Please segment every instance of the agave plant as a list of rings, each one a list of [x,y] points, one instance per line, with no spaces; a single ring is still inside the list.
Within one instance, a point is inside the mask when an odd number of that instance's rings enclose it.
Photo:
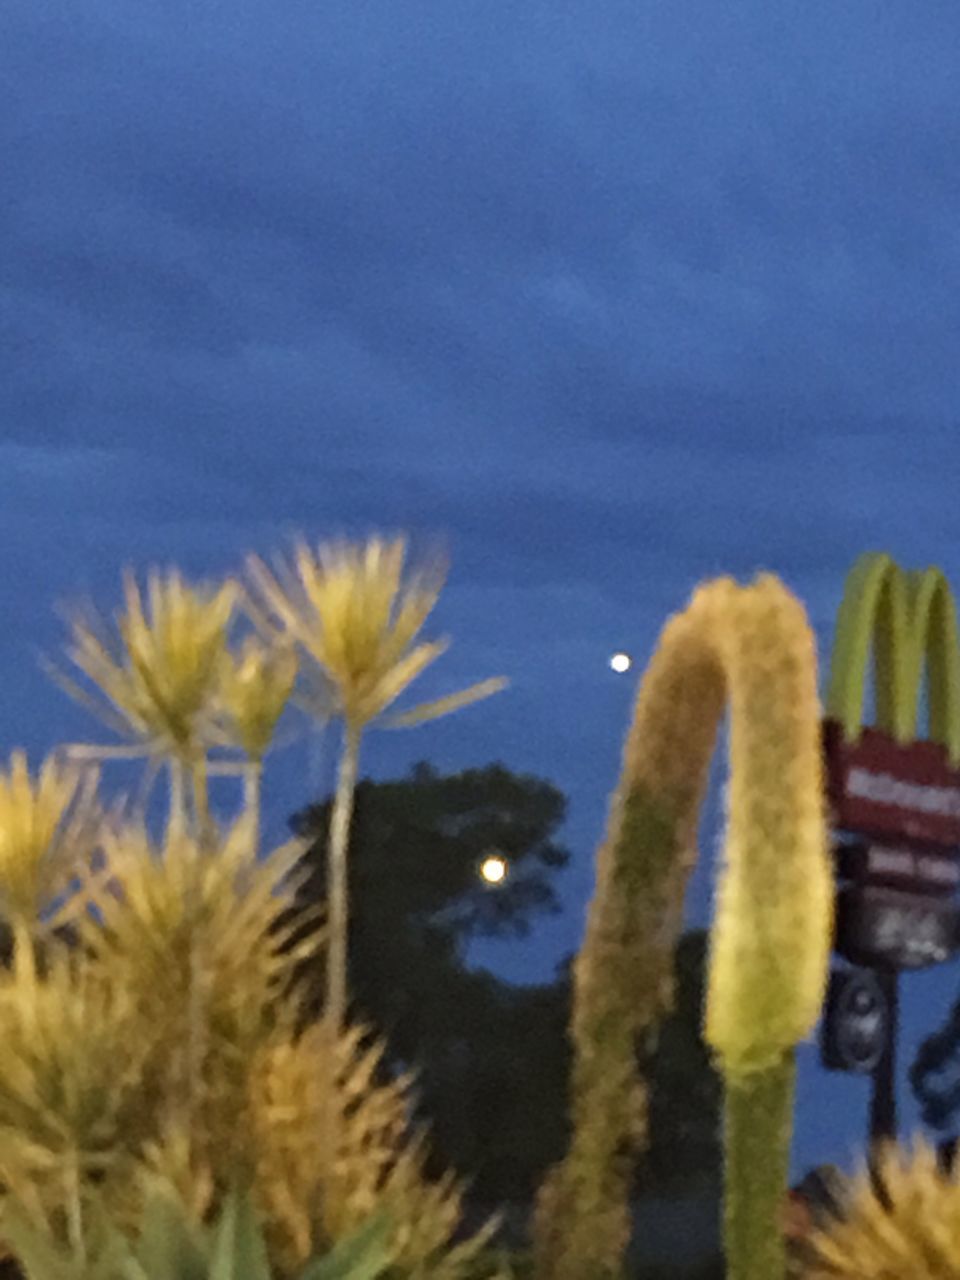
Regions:
[[[321,544],[315,554],[303,541],[296,546],[293,567],[278,561],[273,574],[256,555],[248,559],[248,572],[255,595],[247,601],[247,609],[264,634],[275,636],[278,630],[292,640],[315,665],[331,693],[334,711],[343,720],[344,736],[328,845],[329,932],[326,1015],[335,1033],[342,1027],[345,1015],[348,913],[347,848],[362,735],[374,723],[394,728],[411,726],[449,713],[501,690],[507,682],[501,678],[488,679],[448,696],[394,715],[385,714],[411,683],[448,648],[448,640],[417,640],[435,605],[445,579],[445,564],[435,559],[405,578],[406,541],[372,537],[362,544],[345,542]]]
[[[107,1217],[99,1217],[90,1252],[62,1247],[18,1205],[8,1206],[3,1224],[27,1280],[271,1280],[275,1277],[259,1217],[248,1192],[232,1188],[212,1224],[200,1222],[169,1183],[152,1178],[136,1236],[118,1229]],[[298,1280],[377,1280],[389,1265],[389,1221],[380,1213],[330,1250],[313,1258],[299,1274]]]

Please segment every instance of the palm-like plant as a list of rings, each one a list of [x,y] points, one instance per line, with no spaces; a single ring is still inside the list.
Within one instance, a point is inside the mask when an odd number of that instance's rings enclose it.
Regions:
[[[336,542],[320,545],[315,554],[304,542],[296,544],[293,567],[278,561],[273,574],[256,555],[248,559],[248,574],[258,599],[248,599],[249,614],[265,634],[285,633],[313,662],[329,688],[334,711],[343,721],[344,735],[328,844],[329,943],[327,961],[327,1017],[334,1033],[342,1027],[345,1015],[348,912],[347,847],[362,735],[375,721],[386,727],[405,727],[439,717],[501,690],[507,682],[501,678],[488,679],[456,693],[389,717],[383,715],[402,693],[448,647],[448,640],[418,641],[418,637],[439,596],[446,574],[445,564],[435,558],[405,578],[406,540],[372,537],[363,543]]]
[[[176,569],[164,575],[153,571],[148,578],[146,605],[132,572],[124,576],[125,609],[116,616],[118,636],[111,635],[107,624],[88,606],[67,617],[72,637],[66,655],[94,686],[95,692],[88,691],[49,662],[43,664],[57,683],[127,741],[127,745],[111,748],[75,745],[68,750],[74,759],[149,758],[151,780],[165,759],[169,763],[171,782],[171,816],[182,822],[185,811],[185,774],[192,778],[195,813],[199,823],[206,824],[206,747],[211,739],[215,697],[226,661],[228,632],[240,587],[232,579],[214,588],[188,585]]]

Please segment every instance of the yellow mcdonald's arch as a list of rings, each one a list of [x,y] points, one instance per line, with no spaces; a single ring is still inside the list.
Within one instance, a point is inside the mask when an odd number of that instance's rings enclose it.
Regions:
[[[960,642],[954,598],[943,572],[934,566],[921,571],[903,571],[887,554],[871,552],[860,556],[849,573],[837,621],[826,701],[826,716],[840,723],[846,740],[858,739],[862,726],[867,664],[873,652],[877,727],[904,744],[920,737],[917,726],[925,662],[928,684],[929,738],[945,747],[952,765],[960,764]]]

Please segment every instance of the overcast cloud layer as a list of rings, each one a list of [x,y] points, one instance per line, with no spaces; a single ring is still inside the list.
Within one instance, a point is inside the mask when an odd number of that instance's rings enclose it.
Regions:
[[[82,588],[112,607],[122,564],[180,563],[192,574],[222,574],[251,549],[270,554],[300,530],[311,538],[383,527],[445,537],[455,568],[437,619],[456,639],[424,693],[502,671],[514,681],[509,694],[426,730],[370,742],[369,771],[391,775],[423,755],[450,769],[495,759],[552,778],[570,797],[568,911],[542,938],[492,961],[516,979],[541,979],[577,940],[632,689],[604,667],[610,650],[625,646],[643,663],[665,618],[705,575],[775,570],[804,598],[826,649],[846,567],[859,551],[879,546],[909,564],[939,563],[960,584],[957,337],[960,332],[960,126],[956,74],[960,13],[953,2],[869,4],[590,0],[512,5],[504,0],[214,3],[4,0],[0,17],[0,649],[0,747],[44,752],[60,740],[97,732],[38,672],[34,651],[59,643],[54,602]],[[823,1078],[811,1048],[803,1059],[801,1161],[842,1154],[862,1136],[864,1085]],[[933,1025],[957,981],[952,968],[907,982],[907,1041]],[[305,798],[304,761],[294,752],[274,765],[273,826]],[[707,915],[710,870],[701,869],[692,899],[693,918]]]

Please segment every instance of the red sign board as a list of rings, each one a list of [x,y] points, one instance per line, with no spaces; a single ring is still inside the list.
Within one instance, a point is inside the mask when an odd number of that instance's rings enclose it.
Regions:
[[[901,744],[886,733],[874,728],[863,728],[856,742],[845,741],[840,724],[827,719],[824,723],[824,743],[827,772],[827,787],[835,828],[898,843],[907,842],[955,850],[960,848],[960,770],[950,763],[945,748],[928,740]]]

